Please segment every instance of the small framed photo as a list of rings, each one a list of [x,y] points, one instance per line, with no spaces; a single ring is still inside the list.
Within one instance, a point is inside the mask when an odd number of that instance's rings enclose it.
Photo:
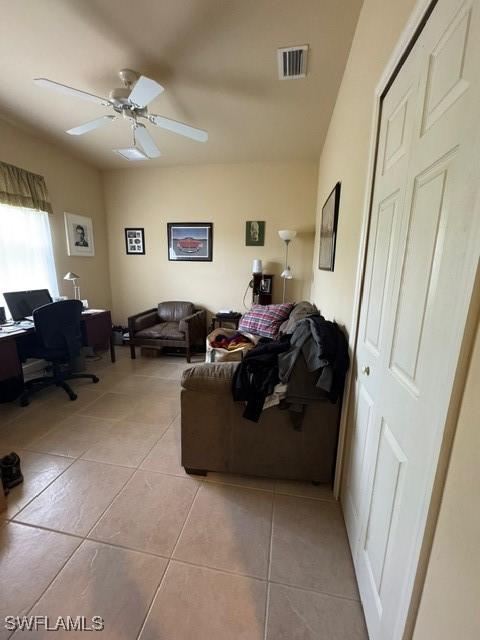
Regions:
[[[246,221],[246,246],[264,246],[265,240],[265,221]]]
[[[268,276],[264,276],[261,281],[260,284],[260,290],[263,294],[264,293],[270,294],[272,290],[272,278]]]
[[[65,212],[64,215],[66,234],[68,256],[78,256],[93,257],[95,254],[92,218]]]
[[[168,259],[171,261],[212,261],[213,257],[213,223],[167,223],[168,253]]]
[[[125,228],[125,239],[126,255],[145,255],[145,247],[144,228]]]
[[[319,270],[334,271],[336,240],[341,185],[339,181],[328,197],[322,209],[322,214],[320,232],[319,257]]]

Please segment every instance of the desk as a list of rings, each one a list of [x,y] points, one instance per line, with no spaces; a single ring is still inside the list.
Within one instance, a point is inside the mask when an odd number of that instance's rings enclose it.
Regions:
[[[22,364],[18,353],[17,344],[34,336],[35,327],[25,329],[21,328],[14,332],[0,332],[0,403],[12,400],[16,392],[20,393],[23,388],[23,377]],[[115,362],[115,350],[112,332],[111,312],[107,310],[82,314],[81,325],[83,344],[96,349],[108,346],[110,347],[111,362]]]

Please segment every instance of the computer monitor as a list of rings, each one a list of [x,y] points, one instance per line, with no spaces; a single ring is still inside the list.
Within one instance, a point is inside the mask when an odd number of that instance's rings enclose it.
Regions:
[[[52,299],[48,290],[46,289],[35,290],[14,292],[5,292],[3,295],[14,321],[18,321],[32,315],[34,310],[39,307],[52,302]]]

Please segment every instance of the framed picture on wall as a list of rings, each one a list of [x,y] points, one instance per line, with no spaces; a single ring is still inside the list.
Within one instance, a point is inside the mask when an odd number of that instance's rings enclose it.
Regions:
[[[145,255],[145,249],[144,228],[125,228],[125,237],[126,255]]]
[[[328,197],[322,209],[322,213],[320,229],[319,258],[319,270],[334,271],[336,240],[341,185],[338,181],[334,188]]]
[[[65,212],[64,216],[66,232],[67,250],[69,256],[76,256],[93,257],[95,254],[93,228],[92,219],[89,217]]]
[[[260,289],[261,293],[271,294],[272,292],[272,276],[267,275],[263,275],[265,276],[262,276],[262,280],[260,282]]]
[[[265,238],[265,221],[246,221],[246,246],[264,246]]]
[[[168,259],[171,261],[212,261],[213,257],[213,223],[167,223],[168,249]]]

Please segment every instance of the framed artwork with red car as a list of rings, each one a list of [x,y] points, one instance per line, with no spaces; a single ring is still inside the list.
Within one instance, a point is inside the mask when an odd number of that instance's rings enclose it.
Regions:
[[[171,261],[212,261],[213,253],[213,223],[177,223],[167,223],[168,253],[168,259]]]

